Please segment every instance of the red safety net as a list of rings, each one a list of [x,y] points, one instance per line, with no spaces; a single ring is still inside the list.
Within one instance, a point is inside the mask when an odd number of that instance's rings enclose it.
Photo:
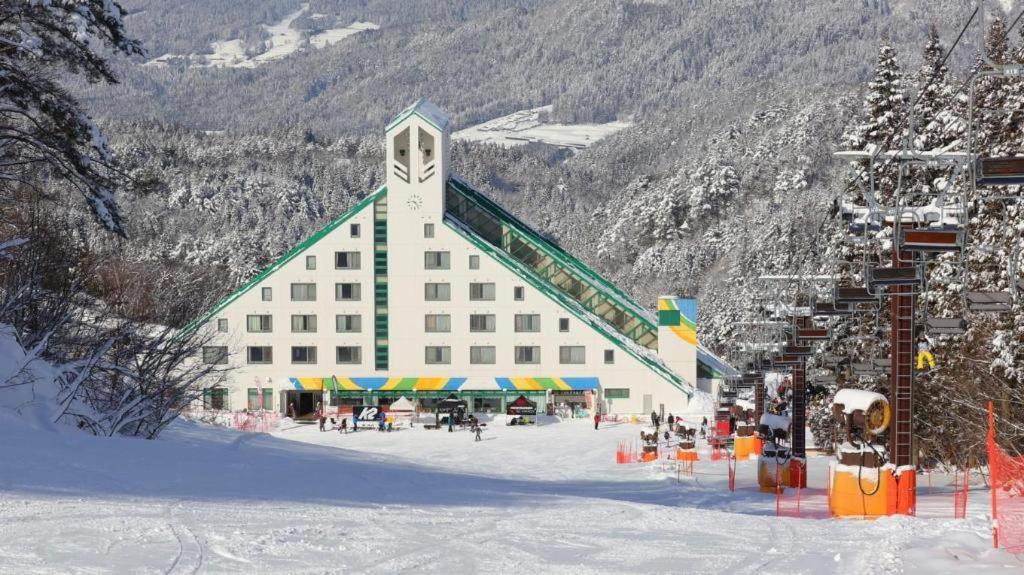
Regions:
[[[954,471],[954,480],[953,484],[954,490],[954,518],[961,519],[966,518],[968,497],[969,495],[969,472],[966,468],[962,473],[958,470]]]
[[[783,466],[776,466],[776,515],[780,517],[801,517],[801,507],[802,489],[797,481],[797,486],[788,491],[785,488],[782,484],[783,479],[781,475]],[[791,467],[788,473],[792,474],[798,470]]]
[[[235,413],[233,419],[231,426],[235,429],[241,431],[266,433],[277,427],[279,419],[279,414],[275,412],[263,411],[251,412]]]
[[[989,421],[987,446],[990,475],[994,543],[997,548],[1001,546],[1012,553],[1024,553],[1024,456],[1009,456],[995,441],[995,420],[991,401],[988,406]]]

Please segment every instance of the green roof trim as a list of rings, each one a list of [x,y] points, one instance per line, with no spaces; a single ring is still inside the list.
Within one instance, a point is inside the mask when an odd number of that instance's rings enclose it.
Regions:
[[[694,394],[694,385],[683,378],[670,369],[658,358],[653,356],[653,351],[631,340],[625,335],[610,327],[604,320],[589,312],[578,302],[561,291],[554,288],[534,271],[514,258],[503,250],[487,241],[453,215],[446,214],[443,222],[481,250],[573,314],[580,320],[594,329],[610,341],[638,360],[664,379],[691,398]],[[531,228],[509,215],[506,223],[515,226],[519,232],[546,243],[552,249],[571,258],[562,250],[545,241]],[[463,182],[452,181],[456,190],[464,194],[467,189],[477,196],[483,196]],[[502,210],[496,216],[504,220],[507,213]],[[489,209],[497,204],[489,201],[484,207]],[[574,268],[586,267],[573,258],[570,260],[578,263]],[[590,274],[597,276],[591,270],[585,269]]]
[[[368,206],[372,205],[375,200],[387,193],[387,186],[382,186],[374,192],[361,200],[344,214],[332,221],[299,244],[287,252],[272,264],[259,273],[218,303],[210,310],[183,328],[183,331],[191,331],[197,329],[211,319],[229,305],[309,248],[318,242],[345,222]]]

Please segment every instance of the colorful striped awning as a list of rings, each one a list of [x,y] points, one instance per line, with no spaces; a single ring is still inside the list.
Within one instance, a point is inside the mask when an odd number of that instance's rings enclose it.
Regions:
[[[515,377],[513,378],[495,378],[499,386],[503,390],[526,391],[538,391],[545,390],[560,391],[583,390],[596,390],[599,386],[599,380],[595,377]]]
[[[342,377],[335,376],[324,378],[314,377],[288,378],[295,390],[308,391],[335,390],[340,391],[459,391],[464,386],[470,390],[491,389],[509,391],[540,391],[549,390],[556,391],[597,390],[599,386],[599,379],[595,377],[501,377],[491,379],[458,377],[451,378],[437,377],[399,377],[395,378],[375,377]],[[488,383],[494,381],[493,386]]]

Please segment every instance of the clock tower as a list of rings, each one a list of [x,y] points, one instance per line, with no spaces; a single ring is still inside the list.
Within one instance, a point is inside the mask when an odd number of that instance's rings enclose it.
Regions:
[[[386,128],[387,148],[387,174],[389,222],[394,226],[414,226],[421,228],[424,223],[440,224],[444,213],[445,185],[449,175],[449,149],[450,137],[448,117],[432,103],[424,99],[420,99],[397,116]]]

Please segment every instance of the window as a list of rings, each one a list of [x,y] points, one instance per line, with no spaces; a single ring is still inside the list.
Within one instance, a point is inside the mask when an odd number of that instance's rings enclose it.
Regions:
[[[217,365],[228,364],[228,350],[226,346],[205,346],[202,348],[203,360],[204,364]]]
[[[316,284],[302,283],[293,283],[291,286],[291,301],[316,301]]]
[[[495,283],[470,283],[470,300],[475,301],[495,301]]]
[[[492,314],[470,314],[470,332],[495,332],[496,316]]]
[[[469,255],[469,269],[474,270],[479,269],[480,265],[480,255]]]
[[[261,290],[261,295],[262,301],[272,301],[272,288],[268,287],[262,287]]]
[[[471,346],[470,351],[470,364],[496,364],[496,348],[493,346]]]
[[[336,315],[336,332],[341,333],[357,333],[361,332],[361,315]]]
[[[228,409],[228,390],[223,388],[206,388],[203,392],[204,409],[217,410],[223,410]]]
[[[314,315],[291,315],[291,331],[294,333],[315,333],[317,330],[317,317]]]
[[[317,348],[314,346],[293,346],[291,349],[291,362],[294,364],[313,364],[317,363]]]
[[[354,224],[350,224],[350,237],[355,238],[359,238],[361,232],[360,228],[360,224],[352,223]]]
[[[272,347],[268,346],[249,346],[247,349],[247,364],[272,364]]]
[[[606,399],[628,399],[630,396],[630,388],[608,388],[604,390],[604,395]]]
[[[442,332],[446,333],[451,331],[451,324],[450,315],[446,314],[439,314],[435,315],[425,315],[425,332]]]
[[[540,332],[540,314],[515,314],[515,332]]]
[[[272,315],[247,315],[247,331],[251,333],[268,333],[272,331]]]
[[[525,292],[524,287],[520,286],[514,286],[514,301],[523,301],[525,298]]]
[[[569,318],[559,318],[559,332],[569,332]]]
[[[450,301],[450,284],[446,283],[427,283],[425,286],[425,301]]]
[[[450,253],[446,251],[426,251],[424,254],[424,263],[425,269],[450,269]]]
[[[273,410],[273,390],[270,388],[262,388],[262,402],[261,400],[258,388],[248,388],[248,409],[251,411],[262,410]]]
[[[306,265],[306,270],[316,270],[316,256],[312,255],[307,255],[305,259]]]
[[[536,346],[515,346],[515,363],[520,364],[536,364],[540,363],[540,348]]]
[[[585,363],[585,346],[560,346],[559,351],[559,359],[561,364],[581,364]]]
[[[338,346],[336,349],[336,362],[339,364],[361,364],[361,347],[357,346]]]
[[[446,346],[427,346],[425,349],[425,364],[450,364],[450,347]]]
[[[217,320],[217,331],[224,333],[228,332],[228,320],[225,318],[221,318]]]
[[[614,364],[615,360],[614,359],[615,353],[613,349],[604,350],[604,364]]]
[[[335,252],[335,265],[336,269],[351,270],[356,270],[360,269],[360,252]]]
[[[359,283],[335,283],[335,297],[336,301],[360,301],[361,297],[361,288]]]
[[[434,223],[424,223],[424,238],[434,238]]]

